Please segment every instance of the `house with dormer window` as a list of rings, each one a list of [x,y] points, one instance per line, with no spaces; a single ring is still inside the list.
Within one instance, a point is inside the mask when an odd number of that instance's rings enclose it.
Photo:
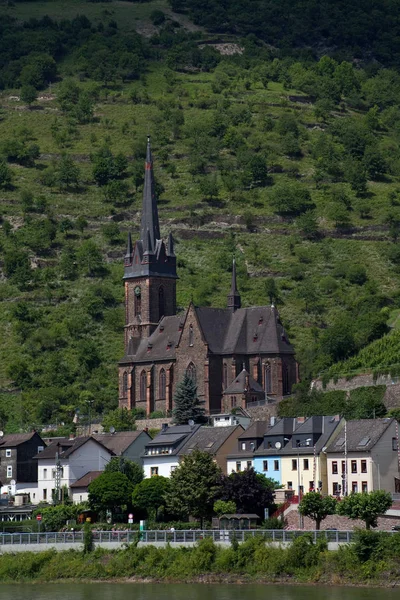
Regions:
[[[400,475],[398,445],[398,432],[396,420],[391,418],[383,419],[367,419],[347,421],[339,436],[329,444],[326,450],[327,462],[328,492],[333,495],[338,496],[353,492],[369,492],[380,489],[395,493],[400,492]]]

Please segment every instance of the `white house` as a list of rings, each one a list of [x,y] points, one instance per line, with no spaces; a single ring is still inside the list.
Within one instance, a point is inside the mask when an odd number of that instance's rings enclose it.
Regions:
[[[333,442],[329,444],[326,451],[327,461],[328,493],[340,496],[347,492],[370,492],[375,490],[382,489],[393,493],[398,492],[400,483],[397,427],[395,419],[387,418],[383,419],[374,419],[352,420],[347,422],[346,429],[342,429],[340,434]]]
[[[165,426],[157,436],[146,444],[143,456],[143,463],[144,473],[146,478],[159,475],[160,476],[169,477],[171,473],[179,464],[179,453],[185,444],[201,426],[199,425],[181,425],[171,427]]]
[[[57,486],[57,470],[59,479],[59,487],[61,491],[67,486],[69,492],[70,485],[91,471],[103,471],[106,465],[115,454],[91,436],[72,439],[63,438],[55,441],[42,452],[35,457],[38,461],[38,487],[34,504],[45,501],[51,503],[54,492]]]

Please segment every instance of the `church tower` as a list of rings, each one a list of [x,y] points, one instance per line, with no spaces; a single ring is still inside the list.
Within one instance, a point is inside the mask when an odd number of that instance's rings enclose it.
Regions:
[[[146,338],[151,335],[162,317],[176,314],[176,261],[172,236],[170,233],[166,245],[160,237],[160,233],[150,140],[148,137],[145,167],[145,172],[140,233],[140,239],[132,244],[131,234],[128,235],[127,249],[124,260],[125,310],[125,352],[131,354],[139,345],[141,338]]]

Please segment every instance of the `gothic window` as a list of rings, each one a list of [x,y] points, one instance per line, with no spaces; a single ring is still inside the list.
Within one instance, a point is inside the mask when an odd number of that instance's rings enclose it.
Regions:
[[[141,314],[141,290],[140,286],[136,286],[134,290],[135,299],[134,302],[134,312],[135,316],[140,316]]]
[[[140,375],[140,400],[141,402],[145,402],[147,398],[146,399],[147,385],[147,376],[146,371],[143,370]]]
[[[164,369],[161,369],[160,373],[159,374],[159,399],[164,400],[166,397],[166,373]]]
[[[272,383],[271,370],[271,366],[268,362],[265,366],[265,391],[268,395],[268,393],[272,393]]]
[[[223,388],[226,389],[227,385],[227,367],[226,363],[224,363],[223,368]]]
[[[126,372],[123,373],[123,377],[122,386],[123,396],[126,396],[128,391],[128,376]]]
[[[196,368],[192,361],[187,368],[186,371],[186,373],[187,377],[191,379],[195,384],[197,379]]]
[[[190,324],[189,329],[189,346],[193,346],[194,335],[193,328],[192,324]]]
[[[158,291],[159,311],[159,319],[160,319],[164,316],[165,312],[165,301],[164,290],[163,286],[160,286]]]
[[[286,395],[290,393],[289,380],[289,375],[287,366],[284,363],[282,366],[282,379],[283,391],[283,395]]]

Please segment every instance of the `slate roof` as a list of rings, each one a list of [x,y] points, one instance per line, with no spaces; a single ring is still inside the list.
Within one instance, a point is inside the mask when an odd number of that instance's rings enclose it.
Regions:
[[[70,485],[71,488],[87,488],[90,483],[101,475],[105,471],[91,471],[87,473],[82,477],[75,482]]]
[[[210,427],[202,426],[186,441],[179,454],[189,454],[194,448],[214,455],[233,433],[238,430],[243,430],[242,425],[234,425],[236,426],[218,427]]]
[[[71,454],[90,440],[92,440],[112,454],[114,454],[114,452],[110,450],[92,436],[83,436],[72,439],[66,438],[59,439],[48,446],[41,452],[32,458],[49,459],[55,459],[57,451],[59,454],[59,458],[62,459],[68,458]]]
[[[254,421],[239,437],[240,440],[248,439],[263,438],[265,434],[270,427],[269,421]]]
[[[150,361],[159,360],[167,361],[176,359],[176,354],[175,349],[180,339],[182,331],[181,327],[185,318],[181,315],[176,315],[172,316],[167,316],[163,317],[156,329],[150,337],[141,339],[136,349],[132,346],[128,347],[128,354],[119,362],[123,365],[124,361],[131,363],[131,357],[135,356],[135,362],[141,362],[146,363]]]
[[[224,395],[235,394],[241,394],[250,391],[250,392],[265,393],[262,387],[243,367],[243,369],[231,384],[225,389],[223,393]]]
[[[394,421],[393,417],[383,419],[373,419],[353,420],[347,421],[347,452],[358,452],[363,451],[367,452],[371,450]],[[327,453],[343,453],[344,449],[345,438],[343,429],[337,437],[327,448]]]
[[[114,454],[118,456],[128,449],[131,444],[142,434],[149,435],[142,431],[122,431],[120,432],[116,432],[113,434],[98,434],[91,436],[99,442],[109,450],[111,450]],[[148,436],[149,441],[151,436]]]
[[[278,311],[272,306],[241,308],[233,312],[228,309],[206,308],[195,308],[202,332],[209,346],[210,351],[217,354],[257,354],[261,353],[282,354],[294,354],[294,350],[288,340],[284,329],[280,321]]]
[[[297,447],[293,445],[293,436],[300,433],[300,429],[307,429],[301,431],[302,434],[306,433],[312,435],[319,435],[315,445],[315,450],[316,454],[320,453],[322,449],[326,446],[333,433],[341,422],[337,417],[331,416],[325,416],[315,422],[314,417],[309,418],[303,423],[297,424],[294,430],[292,429],[291,433],[286,433],[285,428],[285,423],[281,424],[286,418],[281,420],[273,427],[266,432],[266,436],[285,435],[291,436],[289,441],[280,449],[272,448],[271,449],[261,447],[253,453],[256,455],[273,455],[280,456],[309,454],[313,454],[314,450],[313,444]],[[287,418],[287,421],[292,421],[292,427],[296,425],[296,419]],[[316,429],[313,430],[308,426],[316,422]],[[323,434],[320,426],[323,418]],[[277,428],[280,433],[275,433]]]
[[[151,449],[158,446],[173,446],[171,451],[168,456],[179,454],[181,449],[186,442],[188,440],[192,437],[201,426],[202,425],[195,425],[192,427],[188,425],[181,425],[179,426],[174,426],[168,427],[160,432],[154,439],[149,441],[146,445],[144,454],[141,456],[155,456],[160,457],[163,455],[149,455],[146,449]]]
[[[15,447],[24,443],[32,439],[36,435],[36,432],[30,432],[32,433],[11,434],[7,434],[0,438],[0,446]]]

